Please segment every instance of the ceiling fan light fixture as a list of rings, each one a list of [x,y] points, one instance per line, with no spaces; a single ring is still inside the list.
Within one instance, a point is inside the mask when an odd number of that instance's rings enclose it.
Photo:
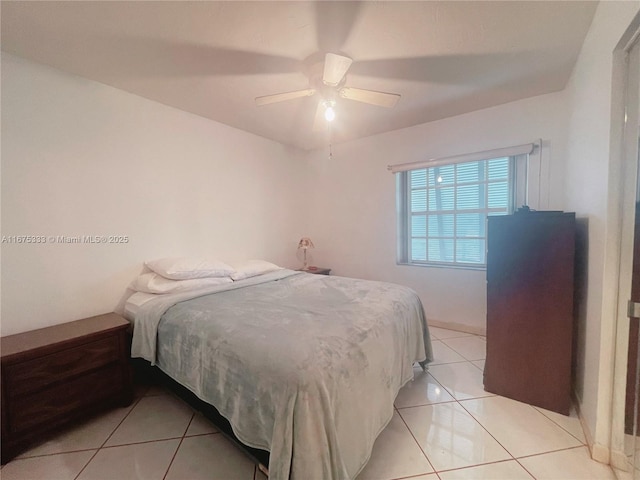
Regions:
[[[336,113],[334,108],[335,102],[331,101],[326,101],[325,103],[324,101],[325,109],[324,115],[325,119],[329,122],[332,122],[335,118],[336,117]]]

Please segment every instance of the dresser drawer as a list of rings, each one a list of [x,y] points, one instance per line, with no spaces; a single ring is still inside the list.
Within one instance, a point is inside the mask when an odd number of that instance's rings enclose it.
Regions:
[[[40,425],[45,425],[72,412],[81,412],[83,408],[88,407],[102,401],[108,401],[124,393],[126,384],[122,369],[119,365],[115,364],[69,381],[25,396],[13,404],[9,412],[9,428],[12,433],[18,433]]]
[[[3,373],[4,377],[3,382],[7,381],[8,391],[11,397],[23,395],[53,384],[58,381],[98,368],[118,360],[119,356],[119,336],[111,335],[105,338],[28,361],[13,365],[6,366]]]

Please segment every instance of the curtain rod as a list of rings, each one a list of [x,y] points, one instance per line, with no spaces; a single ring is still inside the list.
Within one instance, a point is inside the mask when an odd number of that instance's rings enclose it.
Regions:
[[[392,165],[388,165],[387,169],[393,173],[395,173],[422,168],[426,168],[457,163],[461,163],[468,162],[527,154],[531,154],[537,145],[536,143],[530,143],[526,144],[478,152],[447,157],[436,158],[422,161]]]

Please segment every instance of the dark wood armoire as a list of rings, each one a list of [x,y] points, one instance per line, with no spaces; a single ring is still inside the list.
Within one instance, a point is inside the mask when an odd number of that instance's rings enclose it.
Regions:
[[[491,216],[488,220],[487,288],[487,351],[484,378],[484,390],[567,415],[571,404],[571,375],[573,319],[575,235],[575,213],[541,211],[516,213],[508,216]]]

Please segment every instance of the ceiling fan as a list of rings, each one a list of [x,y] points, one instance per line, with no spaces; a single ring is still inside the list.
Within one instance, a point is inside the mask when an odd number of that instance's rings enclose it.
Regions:
[[[400,98],[399,94],[362,89],[344,86],[346,79],[346,74],[353,62],[352,58],[332,53],[326,53],[324,63],[317,64],[312,67],[310,77],[310,88],[307,89],[261,96],[255,98],[256,105],[261,106],[313,95],[317,93],[321,95],[316,112],[313,130],[317,131],[323,128],[323,117],[328,123],[336,117],[334,108],[338,97],[388,108],[395,106]]]

